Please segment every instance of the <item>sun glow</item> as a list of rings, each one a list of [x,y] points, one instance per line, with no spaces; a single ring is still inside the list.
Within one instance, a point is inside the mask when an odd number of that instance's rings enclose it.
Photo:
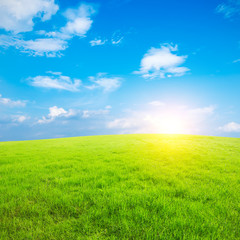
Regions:
[[[166,117],[162,119],[159,121],[158,130],[163,133],[172,134],[180,134],[185,132],[184,123],[181,118],[180,118],[177,116],[166,116]]]
[[[183,134],[188,132],[188,130],[186,124],[186,120],[181,114],[177,113],[171,113],[165,112],[164,114],[158,115],[152,116],[154,115],[148,116],[148,118],[147,119],[154,129],[155,132],[167,134]]]

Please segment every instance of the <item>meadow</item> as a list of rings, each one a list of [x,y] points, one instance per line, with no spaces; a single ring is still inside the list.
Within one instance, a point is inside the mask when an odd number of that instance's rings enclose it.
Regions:
[[[220,239],[240,240],[240,139],[230,138],[183,135],[164,135],[136,134],[134,135],[95,136],[31,141],[5,142],[0,142],[0,239],[113,239]]]

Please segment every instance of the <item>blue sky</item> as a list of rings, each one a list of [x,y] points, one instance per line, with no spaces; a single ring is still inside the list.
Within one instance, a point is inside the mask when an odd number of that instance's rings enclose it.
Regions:
[[[42,0],[1,0],[0,8],[0,141],[50,138],[105,134],[148,133],[177,133],[220,136],[240,137],[240,110],[239,106],[240,74],[240,0],[187,1],[125,0],[66,1]]]

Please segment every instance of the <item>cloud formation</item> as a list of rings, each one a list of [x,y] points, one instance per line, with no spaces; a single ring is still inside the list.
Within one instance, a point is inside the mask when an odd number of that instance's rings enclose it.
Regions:
[[[112,36],[111,39],[111,43],[114,45],[119,45],[122,41],[124,38],[123,34],[119,31],[115,31]]]
[[[141,61],[140,67],[139,71],[135,71],[134,73],[142,75],[142,77],[152,79],[156,78],[175,77],[182,76],[187,72],[190,70],[186,67],[181,66],[185,61],[187,57],[188,56],[178,56],[176,53],[178,49],[177,45],[173,46],[168,44],[164,44],[159,48],[151,48],[144,56]]]
[[[94,83],[93,84],[85,87],[92,90],[93,89],[103,89],[104,92],[111,92],[116,90],[121,86],[122,80],[121,78],[117,77],[108,77],[107,78],[106,73],[100,73],[95,77],[94,78],[93,76],[89,77],[89,80]]]
[[[85,119],[94,118],[97,116],[107,115],[109,113],[110,109],[106,107],[104,108],[106,109],[92,110],[84,110],[72,109],[66,110],[63,108],[55,106],[49,108],[49,113],[47,116],[43,116],[41,120],[40,118],[37,123],[40,124],[44,124],[53,122],[55,120],[60,119],[64,120],[73,118],[78,119]]]
[[[22,123],[27,120],[27,117],[24,115],[16,115],[12,116],[12,121],[18,123]]]
[[[95,39],[90,41],[90,45],[92,46],[96,46],[103,45],[108,41],[106,40],[104,40],[95,38]]]
[[[92,5],[88,4],[82,4],[77,8],[70,8],[65,11],[64,16],[66,20],[66,24],[57,31],[46,32],[45,30],[41,30],[35,33],[34,37],[31,39],[25,39],[24,35],[20,35],[14,34],[22,31],[16,31],[10,34],[0,35],[0,45],[4,47],[8,47],[12,46],[18,49],[22,52],[25,52],[29,54],[35,56],[39,56],[56,57],[62,56],[62,51],[68,48],[69,42],[74,36],[81,37],[85,37],[92,25],[93,21],[91,17],[96,11]],[[49,2],[54,3],[53,0],[35,0],[31,3],[39,2],[42,3]],[[47,11],[45,16],[43,13],[41,16],[43,20],[47,20],[49,15]],[[33,24],[31,24],[31,28],[26,28],[26,31],[31,31],[33,27]],[[27,1],[32,1],[28,0],[21,0],[22,2]],[[57,12],[52,12],[53,15]],[[42,36],[40,39],[39,35]],[[31,4],[28,6],[32,6]]]
[[[3,98],[1,94],[0,95],[0,104],[3,105],[11,107],[25,107],[26,103],[26,101],[18,100],[15,101],[8,98]]]
[[[68,76],[64,76],[61,72],[57,72],[47,71],[48,75],[41,75],[33,77],[29,77],[27,80],[28,84],[35,87],[64,90],[74,92],[80,91],[80,87],[90,90],[94,90],[97,89],[101,90],[106,93],[107,92],[112,92],[116,90],[120,87],[122,82],[122,78],[118,77],[108,77],[106,73],[100,73],[95,77],[92,76],[88,78],[89,81],[84,85],[83,86],[81,79],[71,78]]]
[[[224,132],[240,132],[240,124],[235,122],[231,122],[229,123],[228,123],[225,125],[221,127],[219,127],[219,131],[220,130]]]
[[[67,20],[67,24],[63,27],[60,29],[60,33],[64,34],[69,37],[75,36],[84,37],[87,32],[91,27],[93,21],[90,17],[96,12],[92,5],[86,4],[82,4],[76,9],[68,9],[64,14]]]
[[[113,45],[117,46],[121,44],[124,38],[124,37],[123,33],[118,30],[113,33],[111,37],[107,38],[106,37],[102,39],[101,37],[98,37],[93,40],[92,40],[89,42],[91,46],[98,46],[107,44],[109,45]]]
[[[38,120],[38,123],[41,124],[49,123],[53,121],[57,118],[67,118],[75,115],[75,112],[71,109],[67,111],[65,109],[57,107],[58,106],[54,106],[49,108],[49,113],[46,117],[44,116],[43,115],[42,119]]]
[[[62,56],[61,51],[65,50],[68,46],[68,42],[64,40],[56,38],[39,38],[32,40],[25,40],[21,38],[11,35],[13,36],[5,35],[0,35],[0,45],[6,47],[12,46],[18,49],[22,52],[27,53],[30,55],[37,56],[44,56],[51,57]]]
[[[41,21],[45,21],[50,19],[52,15],[56,14],[59,8],[57,4],[55,4],[54,0],[0,0],[0,27],[7,31],[11,31],[15,33],[31,31],[33,29],[34,23],[33,19],[37,19]]]
[[[28,80],[29,84],[35,87],[39,87],[43,88],[54,89],[64,90],[74,92],[79,91],[79,87],[81,86],[81,80],[77,79],[71,79],[70,77],[62,75],[61,73],[57,73],[49,72],[52,74],[50,75],[32,77],[28,78]]]

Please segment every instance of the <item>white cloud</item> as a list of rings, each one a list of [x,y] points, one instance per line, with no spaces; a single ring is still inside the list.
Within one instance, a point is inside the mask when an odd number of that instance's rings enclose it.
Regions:
[[[81,80],[77,79],[73,79],[73,80],[69,77],[68,76],[58,75],[54,74],[56,75],[44,76],[40,76],[32,77],[28,78],[29,82],[29,84],[35,87],[47,88],[52,89],[57,89],[75,92],[78,91],[81,84]]]
[[[43,116],[42,119],[38,120],[38,121],[39,124],[43,124],[52,122],[57,119],[69,119],[75,117],[73,118],[80,119],[84,119],[95,118],[96,116],[103,115],[107,115],[111,109],[88,110],[81,110],[69,109],[68,111],[63,108],[60,108],[56,106],[54,106],[49,108],[49,113],[47,116]]]
[[[13,123],[14,122],[22,123],[27,120],[27,117],[23,115],[14,115],[16,116],[12,116]]]
[[[26,105],[26,101],[19,100],[15,101],[8,98],[3,98],[1,94],[0,95],[0,104],[12,107],[24,107]]]
[[[23,123],[27,120],[31,118],[30,117],[23,115],[17,114],[13,114],[15,115],[1,113],[0,118],[0,125],[5,125],[10,127],[11,126],[18,126],[18,125]]]
[[[73,79],[68,76],[64,76],[61,72],[57,72],[47,71],[48,75],[32,77],[29,77],[27,80],[30,86],[53,89],[57,89],[69,91],[74,92],[79,91],[81,86],[87,89],[92,90],[97,89],[101,89],[105,92],[110,92],[114,91],[121,86],[122,79],[118,77],[106,77],[106,73],[100,73],[95,77],[89,77],[89,81],[91,82],[91,85],[82,85],[82,81],[79,79],[73,78]]]
[[[89,30],[91,26],[93,21],[88,18],[77,18],[73,21],[69,21],[66,26],[62,29],[62,31],[72,35],[83,36],[85,35],[88,30]]]
[[[76,9],[70,8],[64,13],[67,23],[57,31],[47,32],[45,30],[41,30],[36,32],[37,38],[25,40],[23,36],[15,35],[11,34],[5,35],[0,35],[0,45],[6,47],[12,46],[18,49],[22,52],[25,52],[35,56],[43,56],[52,57],[61,56],[63,51],[67,48],[71,39],[75,36],[81,37],[85,37],[87,33],[91,27],[93,21],[90,17],[96,12],[92,5],[86,4],[82,4]],[[33,0],[33,4],[39,2],[40,5],[44,3],[47,7],[50,2],[54,5],[54,0]],[[43,11],[41,16],[42,20],[46,20],[50,15],[48,11]],[[44,35],[44,38],[39,38],[39,35]],[[32,0],[20,0],[20,2],[28,1]],[[27,30],[32,30],[32,27]],[[12,0],[15,2],[18,0]]]
[[[112,34],[112,35],[109,39],[105,39],[103,40],[100,38],[95,38],[95,39],[90,41],[90,45],[93,46],[95,46],[107,44],[114,45],[118,45],[122,42],[124,38],[123,34],[119,31],[117,31]]]
[[[141,61],[140,71],[136,71],[133,73],[140,74],[145,78],[151,78],[149,79],[158,78],[162,78],[176,76],[181,76],[185,74],[189,69],[185,67],[181,67],[180,65],[182,65],[185,61],[187,57],[188,56],[179,56],[174,53],[178,50],[177,46],[172,46],[168,44],[164,44],[166,45],[161,45],[161,47],[159,48],[151,48],[144,56]]]
[[[105,44],[107,40],[95,39],[93,40],[91,40],[90,43],[91,46],[95,46],[104,45]]]
[[[114,45],[119,45],[122,41],[124,38],[124,37],[120,31],[115,31],[117,32],[114,32],[111,39],[111,43]]]
[[[149,101],[149,105],[155,106],[156,107],[165,106],[165,103],[160,101],[156,101],[158,100],[150,102]]]
[[[94,7],[92,5],[88,4],[81,4],[77,9],[73,8],[71,8],[67,9],[63,15],[64,15],[67,21],[67,23],[57,31],[52,31],[48,32],[44,31],[38,31],[38,34],[40,34],[44,35],[48,37],[52,37],[57,39],[68,40],[72,39],[75,36],[81,37],[85,37],[87,32],[89,31],[92,25],[93,21],[91,17],[96,11]]]
[[[50,107],[49,110],[49,118],[55,118],[61,115],[63,115],[67,114],[67,110],[66,112],[63,108],[59,108],[55,106],[54,107]]]
[[[54,15],[59,9],[58,5],[54,3],[54,0],[0,0],[0,27],[8,31],[12,31],[16,33],[23,32],[31,31],[33,29],[34,23],[33,19],[36,18],[40,19],[41,21],[45,21],[50,19],[52,15]]]
[[[113,45],[117,45],[121,43],[123,39],[123,37],[121,37],[117,39],[112,38],[111,42],[112,42]]]
[[[43,116],[42,119],[38,120],[38,123],[41,124],[49,123],[53,121],[57,118],[64,117],[62,118],[67,118],[75,115],[76,114],[74,110],[70,109],[71,110],[67,111],[62,108],[58,108],[57,106],[54,106],[49,108],[49,115],[48,113],[47,117]]]
[[[78,9],[68,9],[64,14],[64,15],[68,21],[66,25],[65,26],[61,28],[60,32],[67,35],[71,36],[75,35],[77,36],[84,37],[88,30],[90,29],[93,22],[94,21],[90,18],[95,12],[95,10],[92,5],[86,4],[81,4]]]
[[[225,18],[230,18],[234,16],[235,15],[239,15],[240,13],[240,1],[238,0],[229,0],[225,3],[222,3],[217,6],[216,10],[218,13],[222,13],[223,14]]]
[[[110,92],[114,91],[120,87],[121,85],[122,79],[118,77],[108,77],[104,76],[107,74],[103,73],[99,73],[96,77],[89,77],[89,80],[95,84],[88,86],[85,87],[89,89],[94,89],[99,88],[103,89],[104,92]]]
[[[64,50],[68,47],[68,43],[67,41],[56,38],[43,38],[32,40],[24,40],[16,36],[0,35],[0,45],[7,47],[12,46],[18,49],[22,52],[26,52],[30,54],[30,55],[39,56],[43,56],[52,57],[61,56],[60,52]]]
[[[219,130],[226,132],[240,132],[240,124],[235,122],[231,122],[221,127],[219,127]]]
[[[58,52],[65,50],[68,46],[68,43],[65,41],[61,39],[53,38],[43,38],[41,39],[30,40],[26,41],[22,40],[18,43],[19,48],[23,49],[22,50],[22,51],[31,53],[32,55],[36,55],[41,56],[45,55],[49,57],[53,57],[62,55]]]

